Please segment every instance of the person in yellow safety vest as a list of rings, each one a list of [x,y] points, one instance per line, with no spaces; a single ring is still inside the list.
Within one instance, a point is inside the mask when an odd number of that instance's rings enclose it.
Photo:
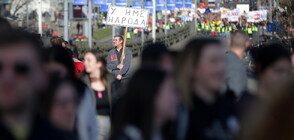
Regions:
[[[252,32],[253,34],[252,29],[252,27],[249,27],[247,28],[249,36],[252,38]]]
[[[219,25],[223,22],[220,20],[217,21],[217,26],[221,26]]]
[[[173,28],[173,24],[171,23],[168,24],[170,30],[171,29]]]
[[[170,30],[170,26],[171,25],[167,24],[166,29],[168,32]]]
[[[222,28],[222,33],[225,33],[226,31],[226,27],[224,25]]]
[[[217,26],[217,32],[220,33],[221,33],[221,27],[219,26]]]
[[[129,39],[131,39],[131,33],[129,32],[127,32],[126,38]]]
[[[140,37],[138,35],[138,29],[136,27],[133,32],[134,36]]]
[[[233,30],[231,24],[229,27],[229,32],[231,32]]]
[[[226,35],[226,27],[224,25],[222,28],[222,37],[225,37]]]
[[[206,29],[205,28],[205,24],[203,23],[200,25],[202,26],[202,30]]]
[[[199,22],[198,22],[196,26],[198,32],[199,31],[200,33],[201,29],[201,26]]]
[[[210,28],[208,24],[205,24],[205,29],[207,32]]]
[[[213,25],[211,28],[212,33],[213,32],[215,31],[215,27]]]

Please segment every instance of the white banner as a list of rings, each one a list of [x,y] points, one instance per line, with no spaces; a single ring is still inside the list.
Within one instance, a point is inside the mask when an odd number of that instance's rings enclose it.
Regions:
[[[267,19],[267,10],[261,10],[257,11],[252,11],[248,12],[247,22],[257,22],[266,21]]]
[[[107,25],[111,25],[128,27],[139,28],[147,28],[149,10],[133,8],[121,7],[113,6],[109,6],[106,22]]]
[[[221,10],[221,17],[222,19],[226,18],[229,20],[227,21],[233,22],[237,22],[239,17],[240,17],[240,14],[239,9],[235,9],[231,10],[223,8]]]

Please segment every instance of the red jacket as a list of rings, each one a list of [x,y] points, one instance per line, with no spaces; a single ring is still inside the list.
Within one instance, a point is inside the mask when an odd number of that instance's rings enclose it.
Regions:
[[[75,72],[75,76],[79,76],[77,75],[84,70],[84,64],[74,56],[72,56],[73,62],[74,62]]]

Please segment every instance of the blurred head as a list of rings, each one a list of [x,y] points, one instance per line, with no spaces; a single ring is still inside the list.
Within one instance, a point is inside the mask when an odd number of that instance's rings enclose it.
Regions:
[[[68,77],[66,76],[73,77],[74,77],[74,66],[72,58],[66,49],[61,47],[53,47],[47,49],[45,55],[45,62],[46,69],[49,73],[51,76],[64,77]]]
[[[244,31],[241,31],[239,30],[231,33],[231,38],[229,39],[229,43],[232,49],[233,48],[245,50],[249,47],[250,41],[249,43],[249,38],[248,34]]]
[[[156,43],[148,46],[146,48],[143,52],[142,59],[142,66],[153,66],[158,67],[163,70],[168,72],[172,72],[174,67],[173,64],[173,59],[171,54],[167,49],[165,45],[160,43]]]
[[[8,30],[8,31],[12,29],[12,27],[8,21],[6,21],[8,20],[2,17],[0,17],[0,32],[4,32]]]
[[[55,36],[51,38],[50,41],[50,47],[63,47],[64,44],[62,43],[64,43],[62,38],[60,37]]]
[[[56,126],[60,129],[66,131],[72,131],[74,127],[79,99],[84,90],[84,84],[80,81],[74,78],[68,78],[62,79],[56,78],[58,79],[51,79],[50,85],[49,86],[47,92],[42,95],[41,98],[41,107],[40,111],[44,117],[50,118],[48,119]]]
[[[294,54],[292,52],[291,57],[291,64],[292,68],[291,73],[294,74]]]
[[[62,46],[65,48],[70,48],[69,43],[67,41],[63,40]]]
[[[150,139],[151,135],[152,135],[155,123],[161,123],[158,125],[162,125],[168,121],[174,118],[176,114],[177,98],[174,85],[174,81],[172,77],[168,75],[164,72],[159,70],[149,69],[139,69],[134,75],[130,81],[127,90],[126,94],[122,97],[122,101],[119,105],[118,111],[117,118],[115,118],[116,128],[114,128],[114,136],[116,136],[123,131],[124,127],[128,125],[133,125],[137,127],[141,130],[144,139]]]
[[[84,58],[84,62],[85,68],[86,73],[92,74],[93,73],[97,73],[97,71],[102,71],[102,69],[105,73],[106,67],[106,61],[104,57],[104,55],[102,51],[92,50],[90,51],[89,51],[85,54]]]
[[[293,78],[289,83],[285,84],[281,90],[277,91],[269,91],[275,93],[269,93],[275,96],[266,103],[258,106],[254,106],[255,111],[251,113],[255,115],[249,116],[244,124],[244,131],[240,137],[244,140],[268,140],[281,139],[286,140],[294,139],[294,110],[294,93]]]
[[[290,52],[283,47],[282,45],[276,44],[272,44],[259,49],[254,53],[253,53],[255,60],[255,70],[257,78],[259,82],[259,86],[264,89],[268,89],[269,91],[273,91],[278,90],[286,83],[290,76],[291,72],[291,63]]]
[[[184,50],[180,55],[178,60],[177,69],[179,70],[176,70],[177,74],[178,87],[181,92],[183,96],[184,102],[191,106],[191,96],[195,90],[195,86],[197,85],[212,93],[215,93],[220,90],[223,83],[224,74],[225,70],[224,51],[219,40],[211,39],[194,39],[189,42]]]
[[[0,34],[0,98],[0,107],[1,111],[5,111],[16,112],[23,111],[23,109],[36,102],[34,98],[37,94],[44,86],[45,81],[45,77],[43,65],[42,48],[42,43],[40,37],[41,36],[23,31],[15,30],[11,30],[11,31]]]
[[[123,37],[120,35],[115,35],[114,38],[113,43],[115,47],[120,46],[121,45],[122,47],[123,43]]]

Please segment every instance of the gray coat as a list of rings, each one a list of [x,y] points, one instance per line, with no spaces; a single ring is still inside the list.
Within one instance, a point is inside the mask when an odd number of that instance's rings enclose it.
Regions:
[[[80,139],[83,140],[97,140],[98,132],[98,128],[96,120],[96,111],[93,105],[94,101],[91,94],[90,90],[87,88],[86,88],[83,96],[78,108],[77,119],[77,131]]]
[[[227,90],[227,88],[228,88],[234,92],[237,98],[241,96],[241,94],[247,90],[247,79],[246,68],[244,64],[235,53],[231,52],[228,52],[226,55],[226,67],[225,84],[226,84],[224,88],[226,88],[223,90]]]
[[[121,59],[124,59],[123,65],[124,65],[122,70],[117,69],[117,66],[121,63],[119,62],[118,61],[115,48],[113,48],[113,49],[109,51],[107,58],[107,66],[115,76],[120,75],[118,74],[122,75],[122,79],[126,79],[129,78],[129,73],[131,62],[132,54],[129,48],[127,46],[125,49],[125,53],[124,58],[122,55]]]

